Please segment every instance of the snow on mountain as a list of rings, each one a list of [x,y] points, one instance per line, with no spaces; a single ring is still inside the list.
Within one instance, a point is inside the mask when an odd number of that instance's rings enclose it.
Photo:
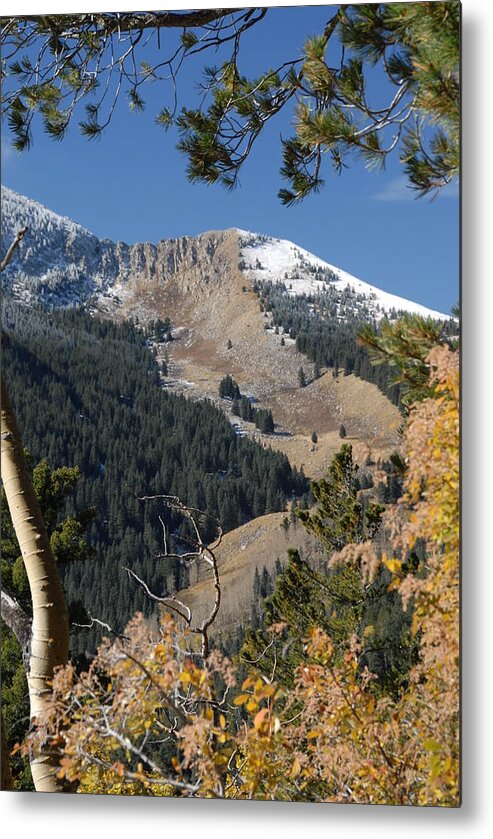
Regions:
[[[127,296],[133,281],[141,279],[165,282],[173,275],[184,273],[189,280],[202,274],[224,276],[225,268],[216,266],[216,246],[222,234],[202,234],[197,237],[163,240],[156,245],[145,243],[132,245],[99,238],[74,221],[58,215],[35,201],[2,186],[1,195],[1,221],[2,259],[18,229],[28,226],[28,232],[2,276],[2,284],[13,296],[26,302],[36,301],[52,306],[71,306],[91,300],[110,301],[116,306]],[[449,315],[432,310],[422,305],[386,292],[355,277],[291,242],[234,228],[238,239],[240,268],[252,279],[261,283],[267,281],[284,283],[287,294],[294,296],[315,294],[328,289],[339,301],[337,310],[340,317],[360,311],[371,320],[405,311],[440,319],[448,319]]]
[[[121,283],[122,276],[130,273],[131,249],[124,243],[116,244],[106,239],[100,239],[85,228],[68,218],[58,215],[37,202],[2,186],[1,193],[1,247],[2,259],[19,229],[27,225],[28,232],[15,252],[2,277],[2,285],[17,298],[27,302],[36,301],[57,306],[66,306],[84,302],[97,293],[114,294],[122,290]]]
[[[292,242],[238,229],[241,250],[240,263],[244,271],[260,282],[270,281],[275,282],[280,281],[286,285],[288,294],[293,296],[318,294],[328,286],[342,292],[349,286],[356,296],[364,296],[366,306],[377,320],[390,313],[404,311],[440,320],[449,319],[450,315],[433,310],[425,306],[382,290],[323,260]]]

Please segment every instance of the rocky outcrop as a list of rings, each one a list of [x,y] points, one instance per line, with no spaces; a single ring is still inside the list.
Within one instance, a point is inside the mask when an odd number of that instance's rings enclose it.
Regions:
[[[215,260],[218,246],[225,237],[225,232],[204,233],[196,237],[185,237],[160,241],[157,245],[149,243],[128,244],[99,238],[69,219],[57,215],[36,202],[2,187],[2,254],[6,251],[17,230],[24,226],[28,226],[28,234],[2,277],[4,288],[18,298],[30,302],[39,302],[54,306],[67,306],[93,301],[99,297],[126,297],[138,285],[165,283],[172,278],[179,278],[182,292],[189,293],[197,283],[206,287],[220,281],[223,269]]]

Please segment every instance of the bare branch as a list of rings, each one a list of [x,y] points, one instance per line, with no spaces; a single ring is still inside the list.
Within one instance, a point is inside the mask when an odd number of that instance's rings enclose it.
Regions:
[[[181,601],[177,598],[173,596],[159,596],[153,593],[145,582],[133,571],[127,567],[123,567],[130,579],[133,579],[144,591],[149,598],[154,601],[168,606],[176,612],[182,619],[186,621],[187,625],[190,625],[191,615],[190,609]]]
[[[118,632],[111,627],[108,623],[104,622],[99,619],[94,617],[89,613],[87,613],[90,619],[90,623],[86,624],[78,623],[73,622],[72,626],[79,628],[85,628],[90,629],[97,625],[108,631],[112,635],[124,641],[129,641],[128,636]]]
[[[24,237],[28,230],[27,225],[18,231],[5,256],[1,263],[0,267],[0,271],[3,272],[11,260],[14,253],[16,249]]]
[[[194,793],[198,792],[198,786],[179,781],[172,778],[167,778],[161,768],[153,759],[134,744],[131,740],[124,736],[117,730],[111,727],[105,718],[105,729],[99,733],[104,737],[108,737],[113,738],[117,742],[125,749],[139,758],[144,762],[155,772],[159,775],[159,783],[164,784],[169,784],[175,788],[185,790]],[[128,772],[127,775],[133,779],[141,779],[136,773]]]
[[[29,664],[31,637],[32,622],[30,618],[14,598],[12,597],[2,588],[1,591],[1,618],[14,634],[21,648],[22,656],[26,670]]]
[[[219,519],[206,512],[189,506],[183,503],[178,496],[166,495],[140,496],[134,493],[141,502],[160,500],[168,507],[179,512],[190,521],[196,539],[183,538],[194,550],[181,554],[169,553],[165,525],[161,515],[159,519],[163,533],[165,552],[157,558],[172,558],[181,561],[204,560],[212,570],[215,594],[214,602],[208,615],[198,626],[192,628],[192,613],[185,603],[173,595],[159,596],[152,592],[147,584],[130,569],[125,568],[129,577],[137,583],[153,601],[160,603],[174,610],[186,623],[193,633],[200,635],[202,639],[201,654],[204,660],[208,657],[210,648],[208,630],[215,620],[219,611],[221,600],[221,586],[215,551],[221,543],[223,536],[223,532]],[[212,545],[207,545],[203,542],[197,518],[200,516],[211,519],[217,527],[218,535]]]

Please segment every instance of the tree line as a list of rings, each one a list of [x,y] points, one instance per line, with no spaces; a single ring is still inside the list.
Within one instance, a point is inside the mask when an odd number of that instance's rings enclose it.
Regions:
[[[374,365],[368,346],[359,338],[363,329],[372,333],[378,338],[382,330],[382,323],[376,321],[362,296],[348,286],[342,292],[326,284],[319,293],[291,296],[288,292],[288,280],[275,282],[269,281],[256,281],[253,287],[259,298],[260,310],[269,316],[271,324],[278,333],[283,333],[296,340],[296,348],[313,362],[318,373],[321,366],[332,368],[334,376],[353,374],[376,385],[394,404],[402,407],[402,389],[400,383],[396,382],[395,367],[391,359]],[[457,333],[457,323],[451,317],[450,321],[434,324],[438,340],[444,340]],[[389,319],[384,319],[383,328],[404,314],[395,311],[389,313]],[[303,387],[306,382],[306,375],[303,370]]]

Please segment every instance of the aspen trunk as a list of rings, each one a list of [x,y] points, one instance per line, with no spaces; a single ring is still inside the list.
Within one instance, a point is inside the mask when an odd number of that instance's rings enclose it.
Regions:
[[[55,668],[68,662],[69,635],[68,613],[64,594],[39,505],[34,492],[30,475],[24,455],[22,441],[3,379],[1,389],[1,476],[14,528],[22,554],[31,592],[33,612],[31,644],[27,678],[29,691],[31,716],[33,722],[42,717],[51,697],[51,682]],[[58,767],[58,756],[47,752],[32,758],[31,769],[36,791],[51,792],[62,791],[62,786],[56,775]]]

